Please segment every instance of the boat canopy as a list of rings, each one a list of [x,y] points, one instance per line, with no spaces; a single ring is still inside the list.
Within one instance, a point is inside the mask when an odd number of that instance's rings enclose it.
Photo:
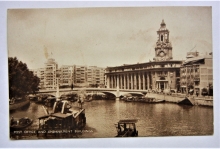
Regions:
[[[118,124],[119,123],[120,124],[123,123],[121,124],[127,123],[127,124],[131,123],[129,124],[133,123],[137,123],[138,119],[122,119],[124,120],[119,120]]]

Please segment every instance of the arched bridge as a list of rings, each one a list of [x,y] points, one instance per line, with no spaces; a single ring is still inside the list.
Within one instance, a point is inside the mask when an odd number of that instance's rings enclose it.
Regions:
[[[113,96],[117,98],[129,93],[129,94],[133,95],[137,95],[146,94],[147,92],[147,90],[135,90],[123,89],[103,88],[73,88],[75,89],[70,90],[72,89],[59,89],[59,93],[60,97],[61,95],[69,92],[73,92],[82,91],[82,90],[88,92],[97,92],[104,93],[104,94]],[[40,90],[39,93],[46,93],[56,96],[57,90]]]

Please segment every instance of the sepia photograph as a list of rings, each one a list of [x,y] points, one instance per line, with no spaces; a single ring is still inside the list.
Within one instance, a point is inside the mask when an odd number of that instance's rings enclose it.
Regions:
[[[94,139],[99,142],[103,139],[117,139],[116,142],[126,138],[132,141],[139,139],[166,138],[181,138],[186,140],[192,137],[208,137],[207,141],[220,132],[216,132],[216,115],[215,110],[219,107],[214,106],[217,100],[213,93],[215,66],[213,59],[215,34],[213,30],[213,5],[195,6],[148,6],[130,6],[84,7],[44,8],[7,8],[6,13],[7,69],[8,95],[7,108],[8,114],[4,116],[8,122],[7,129],[8,140],[14,142],[40,140],[55,141],[76,141],[88,139]]]
[[[71,138],[140,137],[165,136],[178,136],[213,135],[213,83],[212,38],[212,7],[140,7],[110,8],[85,8],[51,9],[7,9],[7,20],[9,83],[10,139],[38,139]]]

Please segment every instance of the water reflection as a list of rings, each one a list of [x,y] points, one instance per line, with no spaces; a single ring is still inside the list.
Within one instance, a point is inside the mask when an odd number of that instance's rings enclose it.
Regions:
[[[152,104],[133,102],[129,102],[110,100],[94,100],[91,102],[85,102],[83,106],[85,108],[87,124],[84,130],[88,130],[78,134],[78,137],[84,138],[103,137],[114,137],[116,134],[116,130],[114,124],[118,122],[120,119],[131,118],[138,118],[139,120],[137,124],[136,124],[139,136],[179,136],[202,135],[213,135],[213,108],[197,106],[189,106],[172,104],[168,103]],[[23,117],[27,116],[35,120],[29,129],[38,129],[38,117],[45,115],[42,105],[32,102],[28,108],[19,110],[15,112],[10,113],[10,116],[19,117]],[[77,102],[73,102],[71,106],[77,106]],[[34,137],[35,136],[31,136],[30,139]],[[52,108],[49,108],[50,111]]]

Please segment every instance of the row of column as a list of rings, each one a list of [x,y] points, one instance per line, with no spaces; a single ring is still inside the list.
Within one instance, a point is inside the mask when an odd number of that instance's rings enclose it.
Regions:
[[[127,74],[117,74],[107,75],[107,88],[117,88],[117,86],[121,89],[130,89],[145,90],[150,88],[150,74],[148,73],[131,73]]]

